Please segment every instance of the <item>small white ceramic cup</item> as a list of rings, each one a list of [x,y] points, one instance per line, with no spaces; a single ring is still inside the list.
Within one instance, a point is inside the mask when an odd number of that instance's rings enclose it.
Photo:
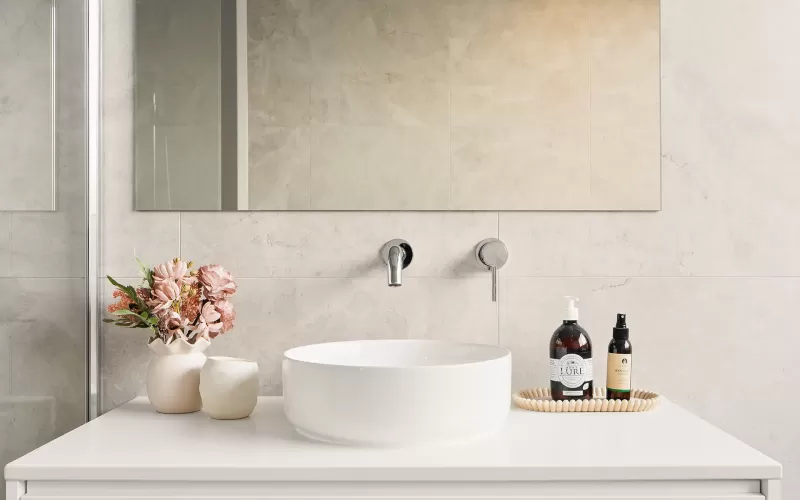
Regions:
[[[241,419],[249,416],[256,406],[259,389],[259,372],[257,363],[239,358],[211,356],[206,362],[200,374],[200,393],[202,400],[204,412],[212,418],[223,420]]]

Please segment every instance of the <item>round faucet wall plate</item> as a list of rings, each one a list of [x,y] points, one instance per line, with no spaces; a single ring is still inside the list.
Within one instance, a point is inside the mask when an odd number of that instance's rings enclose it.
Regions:
[[[403,263],[402,267],[407,268],[411,264],[413,257],[413,250],[409,242],[403,239],[393,239],[384,244],[380,252],[381,258],[384,263],[388,262],[389,256],[389,250],[394,246],[399,246],[404,252]]]
[[[494,267],[498,269],[503,267],[508,262],[509,254],[506,245],[497,238],[487,238],[478,243],[475,249],[475,255],[478,262],[489,268]]]

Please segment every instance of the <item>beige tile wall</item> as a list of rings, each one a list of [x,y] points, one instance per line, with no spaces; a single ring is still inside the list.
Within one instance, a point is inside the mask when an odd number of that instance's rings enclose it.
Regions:
[[[20,1],[8,0],[0,3],[0,99],[0,168],[3,180],[0,184],[0,210],[54,210],[54,179],[52,119],[53,98],[52,70],[62,71],[52,64],[56,27],[52,0],[38,0]]]
[[[514,350],[516,386],[546,384],[545,357],[548,338],[560,320],[563,293],[582,296],[582,315],[600,353],[608,340],[615,312],[628,312],[636,354],[636,384],[657,390],[784,463],[786,498],[800,496],[799,436],[793,394],[794,353],[800,349],[794,313],[800,300],[800,238],[796,136],[800,136],[800,60],[794,56],[800,37],[795,25],[800,9],[795,1],[723,0],[663,0],[661,10],[662,74],[663,210],[657,213],[555,212],[517,213],[386,213],[136,213],[132,211],[130,101],[129,16],[125,2],[106,3],[106,24],[116,30],[106,45],[105,209],[104,270],[116,276],[135,277],[134,250],[149,263],[180,255],[202,261],[217,261],[231,268],[240,279],[238,328],[211,348],[216,353],[244,354],[260,361],[264,394],[279,394],[278,361],[285,347],[323,340],[372,337],[426,337],[498,342]],[[143,338],[124,330],[106,329],[103,339],[105,408],[110,408],[141,392],[148,355]],[[499,307],[490,302],[489,276],[470,260],[474,245],[482,238],[499,235],[508,245],[512,258],[502,272]],[[402,288],[388,289],[376,255],[381,245],[392,237],[405,237],[413,244],[417,254]],[[602,374],[605,358],[600,354],[597,371]],[[606,0],[609,10],[624,0]]]
[[[659,78],[659,0],[614,1],[602,0],[391,0],[382,2],[342,0],[252,0],[248,1],[250,174],[249,197],[251,209],[314,210],[654,210],[660,209]]]

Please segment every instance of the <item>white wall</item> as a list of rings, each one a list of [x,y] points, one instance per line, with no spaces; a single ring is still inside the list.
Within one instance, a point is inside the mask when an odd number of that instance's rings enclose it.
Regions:
[[[657,390],[785,464],[785,498],[800,496],[800,429],[797,425],[793,370],[800,342],[794,312],[800,301],[800,225],[795,221],[800,205],[798,168],[800,109],[799,4],[792,0],[662,0],[662,163],[663,211],[656,213],[267,213],[133,213],[132,167],[130,6],[125,2],[106,2],[103,271],[118,277],[136,277],[133,253],[151,264],[179,255],[201,262],[216,261],[230,268],[240,280],[238,328],[211,347],[215,351],[254,357],[261,363],[263,393],[280,393],[278,363],[283,350],[292,345],[332,339],[375,337],[431,337],[496,342],[513,348],[516,386],[547,384],[546,343],[559,320],[565,292],[582,297],[582,318],[602,354],[616,311],[628,312],[636,358],[635,385]],[[126,330],[106,329],[102,354],[105,408],[120,404],[140,391],[148,355],[144,337]],[[499,236],[510,247],[511,259],[502,272],[499,308],[490,301],[489,276],[470,261],[475,243],[488,236]],[[417,255],[402,289],[388,289],[376,252],[392,237],[404,237],[413,244]],[[597,372],[603,374],[605,358],[599,355]]]

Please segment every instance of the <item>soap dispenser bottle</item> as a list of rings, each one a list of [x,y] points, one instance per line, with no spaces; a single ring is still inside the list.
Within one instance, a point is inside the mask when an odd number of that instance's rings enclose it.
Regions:
[[[591,340],[586,330],[578,324],[578,311],[576,303],[579,299],[575,297],[567,296],[567,304],[562,325],[553,333],[550,343],[550,367],[551,395],[554,400],[570,400],[593,399],[593,369]]]

